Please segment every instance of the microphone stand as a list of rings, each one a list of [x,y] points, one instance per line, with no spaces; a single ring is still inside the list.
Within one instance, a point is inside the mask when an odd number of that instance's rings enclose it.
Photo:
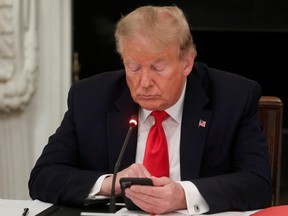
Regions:
[[[130,136],[134,127],[137,125],[137,119],[136,115],[131,116],[131,120],[129,122],[130,127],[129,128],[123,145],[117,161],[115,165],[114,170],[112,181],[111,192],[110,200],[109,211],[111,213],[115,213],[116,209],[116,205],[115,188],[116,179],[120,164],[121,164],[122,158],[125,152],[126,147],[130,138]]]

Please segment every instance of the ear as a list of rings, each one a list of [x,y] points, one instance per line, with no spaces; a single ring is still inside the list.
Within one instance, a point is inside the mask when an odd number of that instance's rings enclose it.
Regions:
[[[187,76],[188,76],[192,70],[194,63],[195,57],[194,53],[190,52],[186,53],[186,54],[183,60],[183,65],[184,69],[183,67],[184,75]]]

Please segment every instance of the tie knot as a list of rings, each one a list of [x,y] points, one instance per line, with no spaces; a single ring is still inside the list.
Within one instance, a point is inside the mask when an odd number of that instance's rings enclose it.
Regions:
[[[154,111],[150,114],[152,114],[153,117],[154,115],[155,120],[155,122],[158,126],[158,124],[162,124],[162,121],[168,117],[168,114],[164,111]]]

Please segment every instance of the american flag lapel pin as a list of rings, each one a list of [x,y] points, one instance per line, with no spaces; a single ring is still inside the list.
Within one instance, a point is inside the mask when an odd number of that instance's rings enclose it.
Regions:
[[[198,128],[199,127],[205,128],[206,126],[206,121],[205,121],[201,119],[200,119],[198,124]]]

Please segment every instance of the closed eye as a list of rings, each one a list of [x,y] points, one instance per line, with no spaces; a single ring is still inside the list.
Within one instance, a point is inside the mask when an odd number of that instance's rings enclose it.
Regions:
[[[128,64],[126,66],[130,71],[135,72],[139,71],[141,67],[140,66],[140,65],[132,63]]]
[[[164,70],[166,66],[167,65],[162,62],[158,62],[160,63],[157,63],[151,66],[151,68],[153,71],[160,72]]]

